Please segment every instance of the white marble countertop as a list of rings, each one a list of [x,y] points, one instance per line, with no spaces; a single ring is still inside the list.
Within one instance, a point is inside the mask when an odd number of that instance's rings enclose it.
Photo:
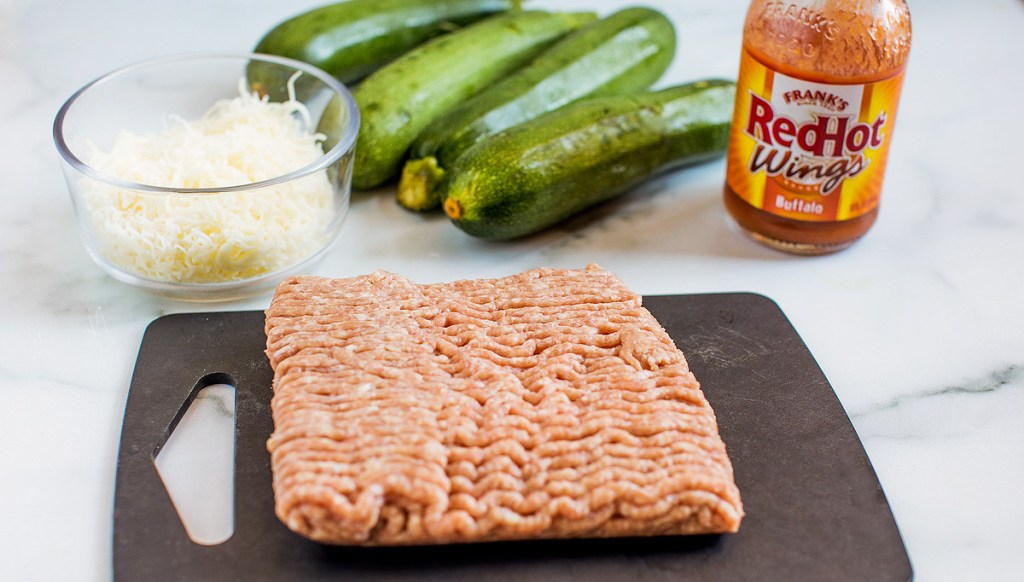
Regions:
[[[643,294],[754,291],[776,299],[806,341],[850,414],[880,478],[905,540],[918,580],[1019,580],[1024,570],[1024,421],[1024,198],[1020,187],[1024,40],[1024,6],[1018,0],[911,0],[915,36],[887,174],[879,222],[868,236],[846,252],[820,258],[795,258],[767,250],[741,236],[730,223],[719,199],[725,164],[717,162],[656,180],[628,197],[541,236],[507,245],[471,240],[439,217],[420,218],[401,211],[387,194],[357,194],[339,242],[314,273],[345,277],[385,268],[422,282],[504,275],[537,266],[578,266],[597,261]],[[201,306],[156,299],[111,279],[92,263],[81,245],[50,133],[57,107],[78,87],[108,70],[147,57],[200,49],[248,50],[269,26],[317,1],[222,0],[177,2],[5,0],[0,5],[0,161],[4,212],[0,214],[0,300],[4,320],[0,332],[0,580],[102,580],[110,578],[113,492],[121,419],[134,359],[146,324],[163,314],[196,310],[265,308],[268,295],[229,304]],[[735,77],[745,0],[646,0],[671,14],[680,32],[680,50],[666,82],[713,76]],[[536,0],[535,6],[591,7],[605,13],[626,2]]]

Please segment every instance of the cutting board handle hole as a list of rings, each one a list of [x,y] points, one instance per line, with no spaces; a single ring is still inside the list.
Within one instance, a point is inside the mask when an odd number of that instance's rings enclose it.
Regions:
[[[154,451],[154,464],[189,537],[194,543],[207,546],[220,544],[228,540],[234,533],[234,460],[235,438],[235,388],[233,379],[223,374],[210,374],[198,381],[168,428],[164,440]]]

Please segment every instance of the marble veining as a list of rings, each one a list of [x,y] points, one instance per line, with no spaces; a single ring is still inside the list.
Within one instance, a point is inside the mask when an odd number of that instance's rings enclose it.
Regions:
[[[752,291],[774,299],[799,331],[853,419],[903,534],[919,581],[1020,580],[1024,567],[1020,551],[1024,538],[1024,359],[1024,198],[1021,194],[1019,137],[1024,131],[1024,76],[1018,74],[1024,49],[1024,4],[1016,0],[910,0],[914,37],[877,224],[865,239],[838,255],[808,259],[777,254],[748,240],[730,223],[719,200],[725,165],[719,161],[660,177],[627,196],[526,240],[503,244],[474,240],[452,227],[443,216],[414,216],[395,205],[390,188],[355,195],[339,241],[312,273],[347,277],[383,268],[422,282],[502,276],[538,266],[578,267],[593,261],[619,274],[629,286],[645,294]],[[190,311],[265,309],[269,294],[225,304],[186,304],[152,297],[112,280],[93,264],[81,245],[51,134],[54,116],[63,101],[82,85],[114,68],[149,57],[195,50],[249,50],[269,26],[320,1],[225,0],[142,3],[125,0],[6,0],[0,4],[0,185],[0,313],[0,519],[0,580],[105,580],[110,578],[114,475],[121,421],[134,360],[147,325],[160,315]],[[736,77],[745,0],[644,0],[669,14],[679,29],[679,51],[661,85],[707,77]],[[530,6],[608,12],[631,3],[624,0],[533,0]]]
[[[966,395],[994,393],[1004,390],[1015,390],[1024,388],[1024,365],[1013,364],[993,372],[984,377],[971,379],[962,384],[957,384],[922,392],[900,396],[874,406],[871,410],[862,412],[848,411],[852,419],[858,420],[877,412],[894,409],[920,399],[954,395]]]

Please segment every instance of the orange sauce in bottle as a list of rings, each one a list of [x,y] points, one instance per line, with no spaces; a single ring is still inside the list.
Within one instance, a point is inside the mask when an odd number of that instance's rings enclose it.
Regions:
[[[728,153],[724,203],[731,216],[753,239],[783,251],[809,255],[830,253],[849,246],[871,228],[878,215],[878,203],[911,37],[910,15],[904,0],[752,0],[746,18],[734,116]]]

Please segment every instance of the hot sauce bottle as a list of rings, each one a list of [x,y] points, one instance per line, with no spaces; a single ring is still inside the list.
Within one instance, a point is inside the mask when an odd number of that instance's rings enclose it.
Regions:
[[[726,208],[736,222],[755,240],[783,251],[808,255],[824,254],[845,248],[865,234],[877,218],[880,194],[911,37],[910,15],[904,0],[753,0],[746,17],[736,100],[728,154],[724,199]]]

